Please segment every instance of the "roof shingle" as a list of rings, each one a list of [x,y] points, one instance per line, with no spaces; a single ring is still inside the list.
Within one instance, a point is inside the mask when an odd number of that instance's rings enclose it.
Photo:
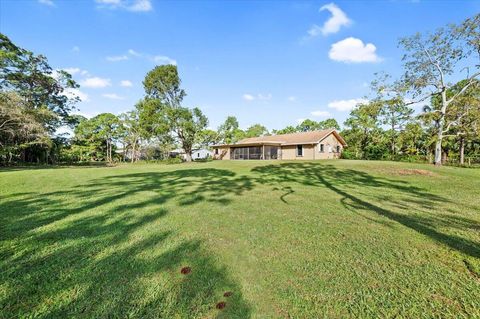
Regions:
[[[267,143],[269,142],[274,143],[281,143],[282,145],[295,144],[313,144],[318,142],[325,137],[334,131],[339,138],[339,136],[334,129],[328,129],[324,130],[314,131],[295,133],[285,134],[269,136],[265,136],[249,138],[243,139],[235,144],[244,144]]]

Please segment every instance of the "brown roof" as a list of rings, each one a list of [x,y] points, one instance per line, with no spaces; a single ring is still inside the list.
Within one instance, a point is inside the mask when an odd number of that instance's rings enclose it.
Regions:
[[[236,145],[241,144],[257,144],[272,143],[284,145],[311,144],[315,144],[319,142],[332,133],[336,136],[343,145],[347,145],[346,144],[342,137],[333,129],[329,129],[325,130],[313,131],[305,132],[268,136],[256,137],[243,139],[236,143]]]

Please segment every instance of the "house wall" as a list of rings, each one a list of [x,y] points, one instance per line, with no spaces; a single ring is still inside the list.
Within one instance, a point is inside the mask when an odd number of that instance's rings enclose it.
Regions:
[[[217,147],[218,151],[218,154],[219,155],[215,154],[215,149],[214,147],[213,157],[214,159],[219,160],[229,160],[230,158],[230,147],[226,146],[228,147]]]
[[[339,158],[343,149],[343,147],[339,140],[338,140],[334,134],[333,134],[328,135],[328,136],[315,146],[315,153],[316,151],[315,158],[318,159],[328,159]],[[320,152],[320,144],[324,144],[324,152]],[[340,152],[337,153],[336,150],[337,146],[340,146]],[[329,152],[329,147],[331,147],[331,152]]]
[[[282,152],[281,159],[284,160],[311,160],[315,159],[314,155],[315,149],[314,145],[303,145],[303,156],[297,156],[297,146],[295,145],[290,145],[286,146],[282,146],[281,148]]]
[[[192,158],[193,160],[200,159],[204,159],[208,157],[213,155],[213,152],[210,151],[205,149],[199,149],[201,150],[196,150],[193,152],[192,153]]]

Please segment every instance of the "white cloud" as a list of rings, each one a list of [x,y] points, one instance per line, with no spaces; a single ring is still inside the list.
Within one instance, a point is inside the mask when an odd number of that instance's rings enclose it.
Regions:
[[[166,64],[177,65],[177,61],[166,56],[162,56],[159,55],[155,56],[151,59],[157,64],[162,65]]]
[[[147,12],[152,10],[153,8],[151,0],[95,0],[99,4],[99,8],[116,9],[121,9],[134,12]]]
[[[127,60],[129,59],[128,56],[124,55],[120,55],[122,56],[110,56],[106,57],[106,60],[111,62],[115,62]]]
[[[247,101],[253,101],[255,98],[253,95],[249,94],[243,94],[242,98]]]
[[[364,44],[362,40],[350,37],[333,44],[332,45],[329,54],[330,59],[337,61],[348,63],[376,62],[380,62],[382,59],[376,55],[376,47],[372,43]]]
[[[72,75],[73,75],[77,74],[81,72],[81,69],[80,68],[72,67],[70,68],[64,68],[63,70],[67,72]]]
[[[272,96],[273,95],[269,93],[267,94],[258,94],[257,96],[259,100],[268,101],[266,100],[271,100]]]
[[[87,112],[79,111],[75,111],[73,112],[72,113],[72,114],[79,115],[86,117],[88,119],[92,118],[100,114],[99,112]]]
[[[323,111],[317,110],[319,111],[315,111],[311,112],[312,117],[313,116],[320,117],[326,117],[330,116],[330,113],[327,111]]]
[[[140,53],[135,51],[136,50],[130,49],[129,48],[128,53],[131,55],[136,57],[140,57],[143,55],[141,54]]]
[[[328,107],[334,109],[338,111],[349,111],[359,104],[368,102],[368,100],[360,98],[356,98],[358,99],[340,100],[335,100],[329,103],[328,102]]]
[[[68,88],[63,91],[63,95],[70,99],[73,99],[77,97],[83,102],[88,102],[89,100],[89,96],[85,93],[75,88]]]
[[[132,87],[133,85],[131,81],[127,80],[123,80],[120,82],[120,86],[125,87]]]
[[[267,94],[264,94],[260,93],[256,95],[249,94],[245,94],[241,97],[245,100],[248,101],[258,100],[263,101],[267,101],[271,100],[272,96],[273,95],[269,93]]]
[[[86,79],[80,83],[82,86],[90,88],[103,88],[111,85],[110,79],[106,79],[97,77],[92,77]]]
[[[146,12],[152,10],[153,8],[151,3],[150,0],[137,0],[131,5],[127,8],[127,10],[137,12]]]
[[[294,96],[290,96],[286,99],[290,102],[294,102],[298,99]]]
[[[80,50],[81,49],[77,46],[74,46],[71,51],[74,52],[79,52]]]
[[[315,37],[321,34],[325,36],[329,34],[337,33],[342,26],[349,26],[352,22],[347,16],[337,5],[333,3],[328,4],[323,6],[319,9],[320,12],[326,10],[330,12],[331,16],[321,27],[315,24],[308,31],[308,35],[311,37]]]
[[[88,75],[88,71],[80,69],[81,68],[75,67],[71,67],[69,68],[64,68],[61,70],[65,71],[73,76],[76,75]]]
[[[109,93],[105,94],[102,94],[102,96],[109,99],[118,100],[122,100],[125,98],[123,97],[122,97],[114,93]]]
[[[55,5],[53,1],[54,0],[38,0],[39,3],[45,5],[54,7],[52,6],[56,6]]]

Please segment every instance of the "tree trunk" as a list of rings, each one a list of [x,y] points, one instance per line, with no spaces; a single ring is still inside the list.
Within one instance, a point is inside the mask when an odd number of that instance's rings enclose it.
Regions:
[[[136,143],[135,141],[132,145],[132,154],[131,163],[134,163],[136,155]]]
[[[460,141],[460,146],[459,150],[460,156],[460,165],[463,165],[464,163],[464,156],[465,144],[465,140],[463,136],[461,136]]]
[[[437,140],[435,146],[435,162],[434,162],[436,166],[441,166],[442,164],[442,148],[443,132],[446,110],[448,105],[447,103],[446,88],[444,87],[441,94],[442,100],[442,107],[440,111],[440,117],[438,123]]]
[[[185,155],[186,161],[187,162],[191,162],[192,160],[192,156],[191,151],[189,152],[186,151]]]

